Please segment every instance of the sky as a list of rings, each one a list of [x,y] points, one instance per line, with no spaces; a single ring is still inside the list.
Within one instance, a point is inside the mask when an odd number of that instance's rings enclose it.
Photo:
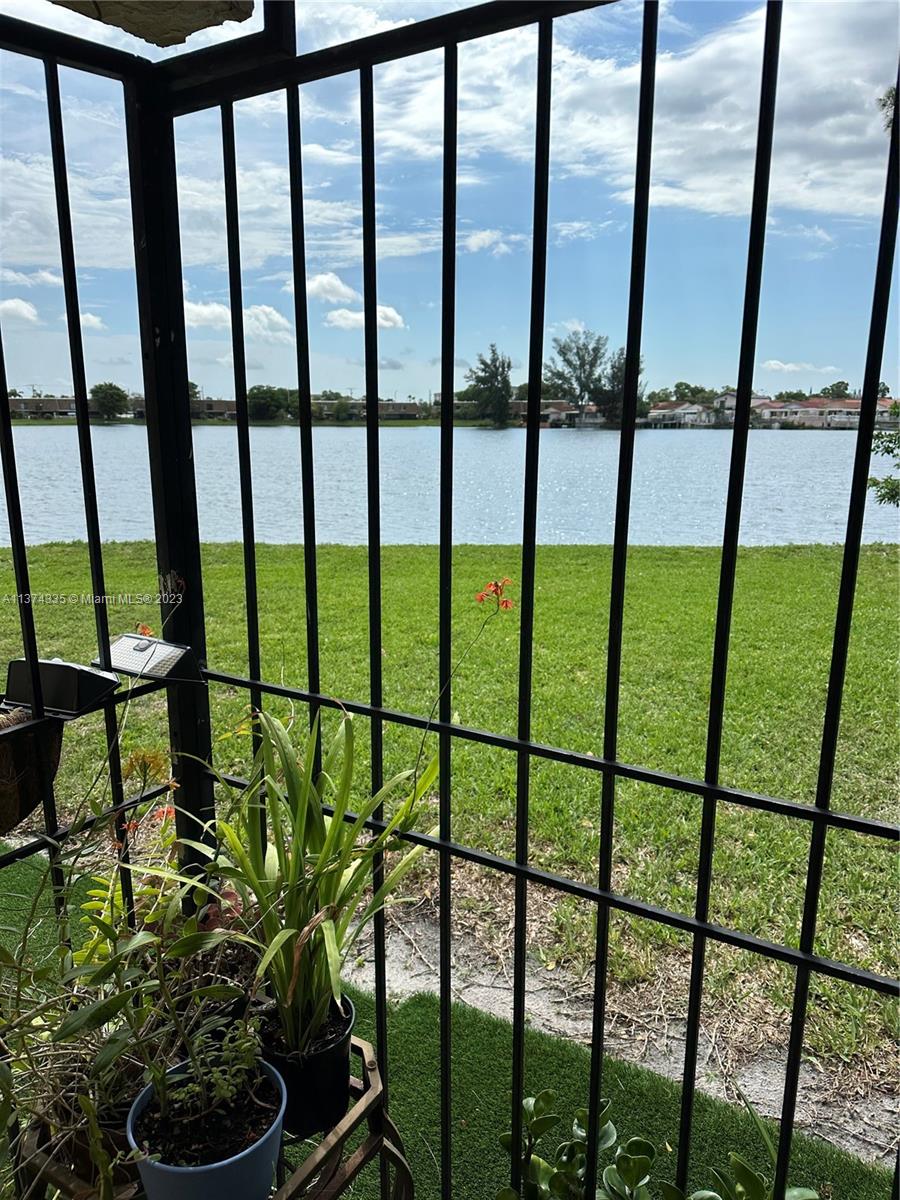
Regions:
[[[896,73],[898,8],[893,0],[785,0],[767,237],[754,384],[757,391],[816,390],[838,378],[861,385],[888,147],[877,103]],[[764,29],[764,6],[739,0],[663,0],[660,22],[643,345],[646,387],[655,389],[682,379],[716,388],[735,383],[737,372]],[[641,28],[638,0],[610,5],[554,21],[546,357],[553,339],[584,328],[605,334],[612,348],[624,343],[627,314]],[[456,386],[491,341],[512,358],[514,383],[524,380],[528,350],[537,30],[528,27],[462,44],[459,59]],[[442,56],[435,52],[374,68],[380,396],[425,399],[440,386]],[[71,388],[43,75],[38,62],[0,51],[0,318],[10,387],[66,394]],[[121,84],[64,67],[60,75],[88,385],[110,378],[132,391],[142,390]],[[364,381],[358,79],[353,74],[301,87],[312,389],[362,393]],[[296,386],[285,95],[277,92],[237,103],[235,115],[248,382]],[[191,376],[209,396],[233,396],[219,112],[212,110],[179,118],[176,127],[185,306]],[[462,6],[442,0],[367,0],[322,4],[306,0],[298,7],[298,48],[301,53]],[[0,11],[158,58],[164,52],[42,0],[0,0]],[[883,377],[897,394],[898,352],[895,286]],[[189,47],[249,33],[260,18],[196,35]]]

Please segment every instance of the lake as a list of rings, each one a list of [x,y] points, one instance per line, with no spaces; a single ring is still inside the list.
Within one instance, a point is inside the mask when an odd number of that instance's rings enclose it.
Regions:
[[[855,438],[854,431],[750,431],[741,535],[742,544],[833,543],[843,541]],[[637,432],[630,540],[637,545],[718,544],[721,540],[731,439],[730,430],[645,430]],[[605,544],[612,541],[618,447],[616,431],[543,430],[540,437],[539,543]],[[525,434],[521,428],[502,431],[461,428],[455,434],[454,541],[462,543],[515,543],[521,540]],[[15,432],[25,526],[29,544],[86,538],[75,426],[16,426]],[[382,540],[386,543],[434,543],[439,540],[439,429],[435,427],[381,428]],[[153,539],[145,426],[92,427],[102,534],[105,540]],[[314,428],[318,541],[362,545],[366,540],[366,473],[364,428]],[[257,540],[276,544],[303,540],[298,432],[290,427],[254,427],[251,431]],[[240,541],[241,531],[235,427],[195,426],[194,437],[201,534],[204,541]],[[898,513],[867,500],[864,540],[898,541]],[[9,545],[5,506],[0,497],[0,544]]]

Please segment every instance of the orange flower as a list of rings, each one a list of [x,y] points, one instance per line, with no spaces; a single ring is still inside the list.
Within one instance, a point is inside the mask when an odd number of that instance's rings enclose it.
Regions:
[[[130,820],[126,822],[124,828],[126,832],[131,833],[135,832],[139,828],[140,822],[137,820]]]
[[[160,821],[174,818],[175,814],[175,808],[171,805],[160,807],[153,812],[153,818]]]
[[[136,632],[143,637],[153,637],[153,630],[144,623],[138,622],[135,626]]]
[[[494,580],[487,583],[482,591],[476,593],[475,599],[480,605],[490,598],[493,598],[498,609],[508,610],[514,607],[514,602],[504,596],[504,589],[513,582],[509,577],[505,577],[500,580]]]

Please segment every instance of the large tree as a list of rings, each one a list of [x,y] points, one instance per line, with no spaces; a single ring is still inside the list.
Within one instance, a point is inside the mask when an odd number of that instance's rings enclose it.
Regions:
[[[681,403],[690,403],[707,401],[713,399],[715,392],[703,385],[694,385],[682,380],[675,383],[673,389],[674,398]]]
[[[618,426],[621,422],[624,399],[626,352],[624,347],[620,347],[609,357],[605,373],[601,395],[595,403],[607,424]],[[649,410],[649,406],[645,400],[643,386],[639,382],[638,389],[636,414],[643,417]],[[642,362],[638,374],[644,370]]]
[[[799,388],[795,390],[784,390],[776,393],[774,399],[781,402],[798,401],[807,399],[807,393]]]
[[[250,388],[247,393],[248,413],[251,420],[274,420],[285,415],[288,408],[288,392],[286,388],[260,384]]]
[[[509,357],[499,352],[495,344],[491,343],[487,356],[478,354],[475,366],[467,371],[466,378],[470,385],[467,390],[476,404],[477,416],[489,421],[497,428],[504,428],[508,423],[512,388],[510,376],[512,363]]]
[[[129,410],[129,400],[128,393],[121,387],[110,381],[94,384],[90,390],[90,396],[98,415],[107,420],[123,414]]]
[[[821,389],[821,395],[825,397],[836,398],[848,398],[850,394],[849,382],[840,380],[826,386]]]
[[[588,330],[575,330],[563,338],[555,338],[552,343],[556,356],[545,364],[543,378],[543,391],[545,398],[565,400],[580,408],[590,404],[600,404],[604,395],[608,337]]]
[[[661,403],[667,403],[673,401],[673,393],[671,388],[667,387],[653,390],[648,393],[647,398],[648,404],[652,407]]]

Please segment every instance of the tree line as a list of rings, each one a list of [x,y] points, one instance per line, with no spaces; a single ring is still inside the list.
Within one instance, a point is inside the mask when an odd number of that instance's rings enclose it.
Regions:
[[[606,424],[615,427],[621,423],[625,374],[625,347],[610,352],[608,337],[589,330],[577,330],[553,340],[554,355],[544,364],[541,382],[541,403],[563,402],[581,410],[591,405]],[[527,400],[528,384],[511,384],[512,359],[491,343],[486,354],[479,353],[475,364],[466,371],[466,387],[454,394],[456,403],[470,405],[475,417],[501,429],[510,422],[512,402]],[[247,390],[248,417],[255,421],[297,420],[299,416],[299,390],[260,383]],[[717,395],[736,390],[732,384],[716,389],[680,380],[670,386],[647,392],[639,381],[637,416],[645,416],[651,408],[663,403],[710,403]],[[110,381],[95,384],[90,390],[93,409],[105,420],[127,413],[136,397]],[[350,421],[355,414],[353,399],[333,390],[324,390],[313,401],[313,418]],[[838,380],[821,388],[817,394],[837,399],[854,396],[847,380]],[[782,402],[807,399],[807,392],[798,389],[778,391],[773,398]],[[189,380],[189,398],[192,410],[199,409],[201,398],[198,384]],[[891,391],[885,382],[879,384],[878,397],[887,398]],[[13,388],[10,397],[19,396]]]
[[[544,364],[541,383],[541,403],[565,402],[582,411],[591,405],[609,426],[618,426],[621,422],[624,393],[625,347],[610,351],[608,337],[589,330],[579,330],[553,340],[554,355]],[[509,422],[511,401],[527,399],[528,384],[511,386],[511,359],[491,343],[487,354],[479,354],[475,365],[466,373],[467,387],[456,394],[457,401],[473,403],[476,416],[502,428]],[[651,408],[665,402],[686,403],[709,403],[724,392],[735,391],[734,385],[713,388],[680,380],[671,386],[645,392],[643,384],[638,385],[637,416],[646,416]],[[839,380],[822,388],[818,394],[835,398],[846,398],[852,395],[848,381]],[[785,390],[776,393],[774,399],[784,402],[808,398],[803,390]],[[884,382],[879,385],[879,397],[887,397],[891,393]]]

